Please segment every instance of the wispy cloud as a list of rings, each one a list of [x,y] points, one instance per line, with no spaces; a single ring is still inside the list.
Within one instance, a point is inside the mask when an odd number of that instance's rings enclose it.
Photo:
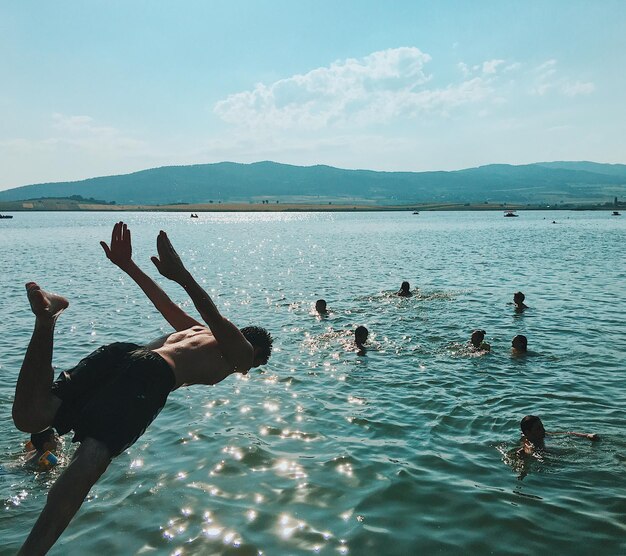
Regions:
[[[557,61],[553,59],[550,59],[536,67],[531,71],[532,77],[531,94],[542,96],[546,94],[550,90],[555,88],[556,84],[552,78],[556,72],[556,67]]]
[[[542,96],[550,92],[561,94],[571,97],[592,94],[595,90],[595,84],[592,82],[570,81],[568,77],[559,75],[556,59],[550,59],[536,67],[531,72],[531,94]]]
[[[484,74],[495,74],[498,67],[506,61],[499,59],[495,59],[487,61],[483,62],[482,66],[482,70]]]
[[[146,145],[144,141],[136,139],[120,130],[110,126],[98,125],[93,118],[83,115],[66,115],[54,112],[50,117],[48,136],[40,139],[24,138],[14,138],[0,142],[1,146],[17,151],[53,151],[57,149],[87,151],[103,155],[108,155],[116,153],[125,155],[144,150]]]
[[[352,58],[335,62],[329,66],[315,69],[305,74],[299,74],[268,84],[258,84],[252,90],[236,93],[217,103],[213,111],[224,121],[241,126],[254,128],[267,127],[285,129],[315,130],[330,127],[365,126],[390,122],[399,118],[415,117],[424,112],[444,113],[461,105],[481,101],[491,93],[488,79],[474,77],[442,87],[431,87],[432,76],[426,72],[425,67],[432,57],[415,47],[403,47],[376,52],[359,59]],[[485,63],[486,72],[494,73],[501,60],[493,60]]]
[[[595,87],[594,83],[590,82],[583,82],[577,81],[573,83],[564,83],[562,87],[563,93],[570,97],[581,95],[587,95],[592,93],[595,91]]]
[[[12,169],[20,177],[16,184],[9,176],[2,185],[20,185],[52,180],[71,180],[122,171],[133,171],[152,164],[155,157],[150,145],[126,132],[111,126],[102,125],[87,115],[66,115],[54,112],[41,124],[45,129],[42,137],[16,137],[0,140],[0,167]],[[37,160],[38,164],[33,165],[32,160]]]
[[[116,151],[121,150],[125,151],[142,149],[145,145],[143,141],[135,139],[123,131],[111,126],[98,125],[92,117],[84,115],[66,115],[59,113],[52,113],[52,127],[56,133],[44,141],[48,145],[64,144],[83,149],[96,150]]]

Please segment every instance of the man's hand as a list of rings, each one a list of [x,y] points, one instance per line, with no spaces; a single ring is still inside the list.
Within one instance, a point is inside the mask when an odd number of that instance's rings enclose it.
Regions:
[[[126,224],[121,222],[115,224],[113,228],[110,248],[103,240],[100,243],[108,259],[123,270],[127,268],[132,258],[131,233]]]
[[[160,231],[157,240],[157,249],[159,256],[154,256],[150,258],[157,268],[160,274],[167,278],[172,280],[184,286],[189,276],[188,272],[164,231]]]

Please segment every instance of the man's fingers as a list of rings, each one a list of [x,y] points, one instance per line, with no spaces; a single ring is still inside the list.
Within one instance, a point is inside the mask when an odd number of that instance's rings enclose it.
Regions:
[[[121,240],[122,244],[126,247],[130,247],[131,243],[131,233],[129,228],[128,228],[126,224],[123,224],[122,229],[122,235]]]
[[[151,260],[154,264],[159,272],[161,273],[161,269],[160,262],[158,258],[152,255]]]
[[[101,241],[100,244],[104,250],[105,254],[108,257],[106,258],[110,258],[110,250],[107,244],[103,241]]]
[[[175,252],[167,235],[164,231],[161,231],[157,239],[157,247],[160,256],[170,256]]]
[[[157,250],[159,254],[159,256],[163,257],[166,248],[164,244],[164,241],[160,233],[157,239]]]
[[[160,232],[157,237],[157,249],[161,249],[163,246],[163,231],[160,231]]]
[[[173,246],[169,238],[165,232],[162,232],[163,234],[166,245],[171,249],[174,250]]]
[[[164,244],[166,248],[172,256],[177,257],[178,257],[178,255],[169,238],[166,233],[162,231],[163,238]]]

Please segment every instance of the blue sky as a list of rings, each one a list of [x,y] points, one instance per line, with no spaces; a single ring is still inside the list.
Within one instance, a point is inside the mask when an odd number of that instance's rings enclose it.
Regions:
[[[413,171],[458,169],[492,163],[519,164],[551,160],[587,160],[626,164],[626,1],[433,2],[403,1],[224,1],[104,0],[47,2],[0,0],[0,190],[26,184],[124,173],[157,166],[225,161],[248,162],[268,160],[300,165],[327,164],[343,168]]]

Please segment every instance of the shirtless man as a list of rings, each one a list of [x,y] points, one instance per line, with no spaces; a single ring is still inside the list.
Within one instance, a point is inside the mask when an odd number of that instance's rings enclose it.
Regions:
[[[518,312],[522,312],[529,307],[524,303],[525,299],[525,295],[520,291],[519,291],[514,294],[513,300],[515,307],[515,311]]]
[[[406,297],[411,297],[412,295],[411,291],[410,290],[410,285],[408,281],[403,281],[401,284],[400,290],[396,293],[397,296]]]
[[[165,233],[161,231],[157,239],[158,257],[151,258],[161,275],[176,282],[186,290],[206,325],[200,323],[180,309],[155,282],[139,269],[132,259],[131,236],[127,226],[121,222],[114,226],[110,247],[101,241],[107,257],[133,279],[176,331],[143,347],[127,343],[117,343],[101,347],[55,381],[52,368],[53,336],[56,319],[70,305],[66,298],[43,291],[34,281],[26,284],[28,299],[36,317],[34,331],[18,378],[13,409],[13,419],[17,428],[25,432],[35,433],[52,426],[61,434],[74,430],[73,442],[81,442],[70,463],[50,489],[46,505],[18,554],[31,555],[45,554],[60,536],[80,507],[92,486],[105,471],[113,458],[133,444],[162,409],[170,392],[181,386],[196,384],[216,384],[235,372],[246,374],[250,368],[266,363],[271,352],[272,338],[263,328],[251,327],[240,330],[219,313],[209,296],[198,284],[184,266]]]
[[[322,315],[327,315],[328,311],[327,310],[327,302],[323,299],[318,299],[315,304],[315,309],[318,314],[324,316]]]
[[[61,446],[61,440],[52,427],[38,433],[31,434],[30,439],[26,444],[26,465],[39,471],[47,471],[53,468],[58,462],[55,454]]]
[[[364,326],[360,325],[355,330],[355,344],[357,348],[360,352],[364,352],[366,348],[365,344],[367,341],[369,333],[368,329]]]
[[[569,435],[588,439],[594,441],[599,440],[599,436],[594,433],[585,433],[569,431],[565,432],[548,432],[546,431],[540,418],[533,415],[527,415],[521,421],[520,425],[522,433],[521,441],[522,445],[518,452],[519,455],[532,455],[537,450],[541,450],[545,449],[545,435]]]
[[[491,346],[487,343],[484,340],[486,334],[486,330],[474,330],[471,336],[470,341],[470,345],[472,350],[477,352],[480,351],[490,351]]]
[[[528,341],[526,336],[522,335],[516,335],[512,340],[512,349],[511,351],[513,355],[522,355],[527,353],[527,347]]]

